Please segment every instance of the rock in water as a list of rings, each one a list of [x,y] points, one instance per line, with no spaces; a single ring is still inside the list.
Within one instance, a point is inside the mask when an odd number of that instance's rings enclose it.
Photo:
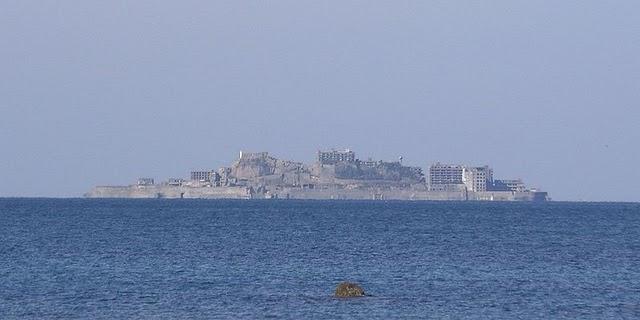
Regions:
[[[349,282],[341,282],[336,288],[335,292],[335,296],[338,297],[360,297],[365,295],[364,291],[358,284]]]

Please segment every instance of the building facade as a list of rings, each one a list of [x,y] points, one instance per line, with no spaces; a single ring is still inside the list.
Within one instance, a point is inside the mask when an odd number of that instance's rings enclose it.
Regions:
[[[217,173],[214,171],[211,170],[207,171],[192,171],[190,174],[190,180],[194,181],[205,182],[212,182],[216,181]]]
[[[458,165],[437,163],[430,166],[429,171],[429,189],[433,191],[456,191],[464,188],[463,178],[464,170],[464,166]]]
[[[355,162],[356,160],[355,152],[347,149],[343,151],[332,150],[330,151],[318,151],[318,161],[322,164],[326,164],[330,165],[335,164],[341,162]]]
[[[154,185],[154,183],[155,183],[153,178],[138,178],[136,184],[139,186],[147,186]]]
[[[479,192],[484,192],[490,190],[493,183],[493,173],[492,169],[487,166],[480,167],[465,167],[463,176],[465,185],[468,191]]]
[[[529,191],[524,182],[520,179],[503,179],[499,180],[495,180],[491,187],[491,191],[502,191],[521,192],[525,192]]]
[[[265,159],[269,157],[269,153],[267,152],[252,152],[240,151],[239,154],[239,160],[250,160],[261,159]]]
[[[493,172],[491,168],[487,166],[475,167],[469,167],[457,164],[445,164],[437,163],[429,167],[429,189],[433,191],[455,191],[464,190],[476,192],[484,192],[489,190],[493,184]]]
[[[174,186],[182,186],[184,183],[185,182],[183,178],[169,178],[167,181],[167,185]]]

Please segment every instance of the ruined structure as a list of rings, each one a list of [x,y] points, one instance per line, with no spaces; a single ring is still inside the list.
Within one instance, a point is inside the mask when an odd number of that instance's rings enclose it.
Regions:
[[[84,196],[92,198],[116,197],[121,198],[213,198],[236,199],[340,199],[407,200],[471,200],[504,201],[531,201],[546,200],[547,193],[528,189],[521,180],[493,180],[493,170],[487,166],[477,167],[436,163],[429,168],[429,175],[426,179],[421,168],[402,165],[401,161],[391,162],[357,159],[352,150],[332,151],[319,151],[317,160],[312,166],[293,161],[279,159],[266,152],[253,153],[241,152],[237,160],[229,166],[215,170],[191,171],[189,180],[177,178],[158,184],[151,178],[140,179],[136,184],[125,186],[100,186],[94,188]]]

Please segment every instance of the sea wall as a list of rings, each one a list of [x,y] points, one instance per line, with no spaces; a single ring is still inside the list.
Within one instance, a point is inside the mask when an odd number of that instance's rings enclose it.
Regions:
[[[281,190],[267,193],[265,196],[269,198],[290,199],[342,199],[365,200],[419,200],[442,201],[463,201],[467,200],[476,201],[542,201],[546,200],[546,193],[526,192],[510,192],[506,191],[494,192],[476,192],[454,191],[432,191],[409,189],[377,189],[373,188],[367,189],[344,189],[340,188],[316,189],[284,188]]]
[[[160,186],[155,185],[151,186],[99,186],[94,188],[84,195],[88,198],[183,198],[206,199],[249,199],[252,195],[249,188],[243,187],[201,187],[167,186]]]
[[[265,197],[274,197],[282,199],[308,199],[329,200],[333,199],[356,200],[465,200],[465,196],[463,193],[449,192],[432,192],[420,190],[402,189],[392,189],[382,190],[374,188],[368,189],[352,189],[338,188],[316,189],[285,188],[274,192],[267,193]]]
[[[241,187],[195,187],[154,185],[152,186],[100,186],[94,188],[84,196],[90,198],[180,198],[203,199],[303,199],[326,200],[423,200],[446,201],[542,201],[546,200],[546,193],[538,192],[509,192],[505,191],[495,192],[434,191],[428,191],[423,188],[342,188],[338,187],[332,188],[303,188],[285,187],[262,190],[256,193],[253,188]]]

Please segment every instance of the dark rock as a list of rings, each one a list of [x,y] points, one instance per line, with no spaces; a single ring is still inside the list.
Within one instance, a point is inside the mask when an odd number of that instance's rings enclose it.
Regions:
[[[341,282],[336,288],[335,292],[335,296],[338,297],[358,297],[365,296],[365,292],[364,291],[358,284],[349,282]]]

